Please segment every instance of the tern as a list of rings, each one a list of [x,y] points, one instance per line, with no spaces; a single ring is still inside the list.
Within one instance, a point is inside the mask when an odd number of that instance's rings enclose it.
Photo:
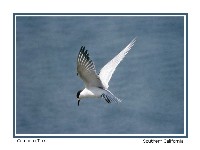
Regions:
[[[112,101],[116,102],[120,102],[122,101],[118,98],[108,90],[109,84],[109,82],[116,68],[126,55],[133,46],[136,40],[136,38],[134,38],[126,47],[111,60],[100,70],[99,74],[97,74],[94,63],[90,58],[89,55],[88,50],[86,50],[84,46],[81,47],[77,58],[77,74],[83,81],[85,85],[85,87],[83,90],[79,90],[77,93],[78,106],[79,106],[80,100],[83,98],[103,98],[105,99],[107,103],[111,103]]]

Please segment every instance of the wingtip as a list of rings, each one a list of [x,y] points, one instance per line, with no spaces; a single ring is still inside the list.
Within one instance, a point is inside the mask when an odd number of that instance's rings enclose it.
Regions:
[[[85,46],[81,46],[80,52],[85,54],[86,56],[89,55],[88,52],[89,51],[85,49]]]
[[[128,47],[129,49],[130,47],[129,51],[133,45],[134,47],[135,41],[136,43],[137,35],[134,39],[133,37],[133,40],[128,44],[126,48]]]
[[[79,50],[85,50],[85,46],[81,46],[81,49]]]
[[[130,42],[133,43],[137,40],[137,36],[134,38],[132,38],[134,39]]]

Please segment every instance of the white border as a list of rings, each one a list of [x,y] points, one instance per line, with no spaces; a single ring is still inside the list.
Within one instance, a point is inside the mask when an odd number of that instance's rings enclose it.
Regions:
[[[33,14],[29,13],[31,14],[18,15],[20,14],[15,15],[15,120],[14,124],[15,128],[15,133],[13,134],[17,137],[54,137],[54,139],[57,135],[58,139],[60,137],[75,137],[79,136],[80,138],[83,137],[89,136],[94,137],[124,137],[137,137],[135,138],[142,137],[140,138],[149,137],[177,137],[186,136],[187,125],[186,120],[187,122],[186,115],[186,107],[187,109],[186,102],[186,79],[186,35],[187,37],[186,29],[187,22],[186,24],[186,16],[183,12],[183,15],[178,15],[181,13],[177,13],[178,14],[177,16],[176,13],[175,13],[171,15],[169,15],[170,13],[166,13],[168,14],[163,13],[163,15],[154,15],[143,15],[139,13],[135,15],[127,15],[125,12],[125,15],[119,15],[116,13],[118,15],[108,15],[101,13],[103,14],[87,15],[82,15],[73,13],[73,15],[72,16],[69,12],[69,15],[65,15],[65,13],[62,14],[64,15],[61,15],[62,13],[58,15],[53,15],[50,13],[49,12],[50,15],[39,15]],[[18,17],[19,16],[43,16],[61,16],[61,17],[65,16],[81,17],[85,16],[89,17],[94,16],[112,16],[116,17],[123,16],[137,16],[139,17],[144,16],[142,17],[146,16],[150,17],[151,16],[171,16],[169,17],[183,16],[184,18],[184,134],[17,134],[16,131],[16,17]],[[145,14],[149,14],[148,13],[145,13]],[[149,13],[150,14],[152,14],[153,13]]]
[[[187,76],[186,64],[187,66],[186,61],[186,51],[187,47],[185,46],[187,46],[186,39],[187,34],[186,31],[187,31],[186,26],[186,19],[187,19],[185,15],[184,17],[184,133],[186,134],[187,131],[186,130],[187,123],[185,122],[187,121],[186,117],[187,113],[186,115],[187,111],[186,113],[187,109],[187,105],[186,107],[187,102],[186,104],[187,92],[186,87],[187,81],[186,74]]]

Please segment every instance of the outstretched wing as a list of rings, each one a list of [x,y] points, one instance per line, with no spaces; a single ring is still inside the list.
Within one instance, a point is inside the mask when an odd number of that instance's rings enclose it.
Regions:
[[[103,86],[97,74],[96,75],[96,71],[95,66],[93,62],[90,58],[87,50],[84,49],[86,48],[82,46],[79,52],[77,59],[77,75],[79,75],[82,80],[83,80],[86,87],[94,86],[97,87],[103,88]]]
[[[105,92],[100,96],[103,98],[109,103],[114,102],[118,102],[116,103],[123,101],[121,100],[112,94],[109,90],[105,90]]]
[[[106,87],[106,90],[109,86],[108,84],[115,70],[118,65],[123,59],[132,47],[134,44],[136,40],[136,38],[134,38],[123,50],[110,61],[100,70],[99,76],[101,80],[103,83],[104,87]]]

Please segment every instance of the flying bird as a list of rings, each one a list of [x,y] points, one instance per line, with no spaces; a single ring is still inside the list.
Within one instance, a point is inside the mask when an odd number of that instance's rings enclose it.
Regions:
[[[85,85],[85,87],[83,90],[79,90],[77,93],[78,107],[82,98],[103,98],[107,101],[105,102],[111,103],[112,101],[116,102],[120,102],[122,101],[118,98],[108,90],[109,84],[109,82],[116,68],[126,55],[133,46],[136,40],[136,38],[134,38],[126,47],[111,60],[100,70],[99,74],[97,74],[94,63],[90,58],[89,55],[88,50],[86,50],[84,46],[82,46],[79,52],[77,59],[77,74],[83,81]]]

